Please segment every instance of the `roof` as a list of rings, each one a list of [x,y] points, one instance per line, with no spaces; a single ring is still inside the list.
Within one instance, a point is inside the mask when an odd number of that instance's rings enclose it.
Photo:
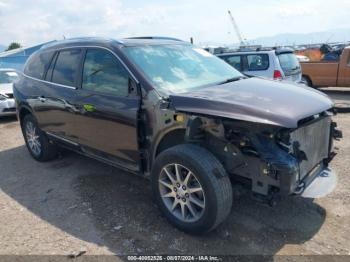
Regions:
[[[74,38],[57,41],[49,44],[44,45],[41,49],[49,50],[54,49],[61,48],[78,46],[82,45],[83,46],[88,45],[95,46],[95,45],[108,47],[111,46],[131,46],[159,44],[190,44],[175,38],[165,37],[137,37],[131,38],[117,39],[97,37],[81,37],[79,38]]]
[[[140,37],[129,37],[124,39],[145,39],[160,40],[170,40],[183,42],[184,41],[177,38],[170,37],[156,36],[142,36]]]
[[[152,45],[156,45],[179,44],[190,44],[190,43],[173,38],[159,37],[155,37],[153,38],[127,38],[121,39],[121,42],[123,46],[133,46]]]

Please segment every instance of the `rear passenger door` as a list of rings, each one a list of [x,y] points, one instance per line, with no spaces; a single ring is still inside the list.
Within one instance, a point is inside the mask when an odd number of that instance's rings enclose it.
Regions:
[[[76,91],[77,87],[82,55],[82,49],[76,48],[71,48],[58,51],[55,53],[44,77],[43,85],[40,91],[36,108],[40,127],[51,135],[55,135],[69,140],[76,141],[76,138],[72,132],[74,125],[74,114],[76,114],[77,110],[74,106],[77,93]]]
[[[74,134],[79,138],[79,142],[87,153],[125,165],[132,169],[137,169],[139,160],[137,128],[137,119],[140,103],[140,99],[137,93],[136,83],[132,78],[126,68],[115,55],[111,51],[100,48],[87,48],[85,51],[85,58],[82,66],[81,85],[79,89],[79,98],[76,102],[76,106],[80,109],[79,114],[75,121],[75,127]]]

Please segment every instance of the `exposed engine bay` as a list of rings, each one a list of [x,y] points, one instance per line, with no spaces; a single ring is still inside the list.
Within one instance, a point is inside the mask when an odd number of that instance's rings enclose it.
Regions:
[[[184,112],[176,113],[166,110],[167,117],[167,125],[176,125],[184,130],[184,142],[189,143],[194,143],[206,148],[218,158],[232,178],[243,181],[251,187],[252,192],[264,196],[301,194],[310,183],[326,169],[328,164],[334,156],[333,145],[333,140],[342,137],[341,132],[336,129],[336,123],[332,122],[331,118],[334,113],[331,109],[301,120],[298,128],[290,128],[246,121],[188,114]]]

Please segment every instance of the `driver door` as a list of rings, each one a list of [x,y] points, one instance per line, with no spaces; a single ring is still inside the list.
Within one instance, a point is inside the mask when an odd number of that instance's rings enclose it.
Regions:
[[[139,159],[137,128],[137,122],[140,103],[140,99],[136,88],[130,88],[130,84],[134,83],[125,67],[120,62],[113,53],[107,50],[99,48],[90,48],[85,50],[85,57],[82,68],[81,88],[77,90],[78,96],[76,102],[76,107],[79,108],[79,113],[76,118],[74,131],[83,150],[98,157],[118,163],[131,169],[138,169]]]

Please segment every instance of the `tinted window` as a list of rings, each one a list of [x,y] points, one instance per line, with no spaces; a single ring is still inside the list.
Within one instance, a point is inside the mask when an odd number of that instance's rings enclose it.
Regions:
[[[55,53],[52,59],[49,67],[48,68],[45,78],[45,80],[50,81],[52,80],[52,77],[53,69],[55,65],[56,58],[58,54],[59,53]]]
[[[98,49],[89,49],[86,54],[83,71],[83,75],[82,88],[88,90],[95,91],[121,96],[128,96],[128,81],[129,77],[127,71],[113,54],[106,50]]]
[[[233,56],[226,56],[220,57],[224,60],[229,64],[235,68],[236,69],[240,71],[242,70],[241,57],[242,56],[238,56],[237,55]]]
[[[70,50],[60,51],[57,58],[53,72],[52,79],[53,82],[64,85],[71,86],[76,86],[76,82],[78,73],[79,66],[81,54],[81,50],[79,49],[74,49]]]
[[[252,55],[247,55],[248,69],[248,71],[255,71],[264,70],[268,69],[269,65],[269,58],[268,54],[250,54]]]
[[[37,53],[33,54],[29,60],[24,71],[25,74],[35,78],[42,79],[43,79],[45,72],[47,69],[51,61],[52,55],[53,57],[53,52],[49,51],[50,52]]]

